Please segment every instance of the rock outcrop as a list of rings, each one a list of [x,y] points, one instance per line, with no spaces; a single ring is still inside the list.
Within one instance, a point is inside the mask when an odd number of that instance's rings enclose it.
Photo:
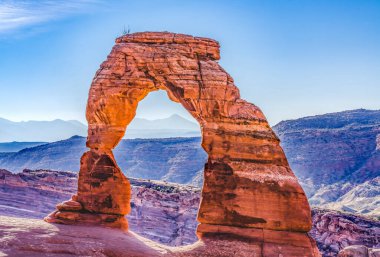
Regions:
[[[212,236],[227,235],[263,242],[263,256],[273,256],[277,253],[287,255],[318,256],[318,250],[306,234],[311,228],[311,217],[309,205],[304,192],[290,168],[277,138],[260,109],[254,105],[242,100],[232,78],[217,62],[220,56],[218,42],[209,39],[165,32],[148,32],[126,35],[118,38],[109,56],[97,72],[91,86],[87,106],[86,117],[89,125],[87,143],[90,150],[82,156],[77,193],[72,200],[81,204],[82,210],[59,209],[47,217],[47,221],[67,224],[78,223],[98,223],[127,228],[123,216],[129,213],[130,191],[129,181],[122,173],[115,160],[112,151],[123,137],[128,125],[134,117],[138,103],[150,92],[158,90],[165,90],[171,100],[182,104],[187,111],[200,123],[202,135],[202,146],[209,156],[205,166],[202,196],[198,214],[199,225],[197,231],[201,238]]]
[[[338,257],[380,257],[380,249],[372,249],[362,245],[352,245],[354,246],[349,246],[339,252]]]
[[[362,245],[361,249],[367,248],[380,248],[380,222],[365,218],[353,215],[318,209],[313,209],[313,228],[310,233],[317,242],[319,248],[324,257],[332,257],[337,256],[338,253],[349,246]],[[354,247],[350,247],[351,250],[345,250],[346,253],[353,251]],[[341,256],[358,256],[356,255],[342,255]]]
[[[127,217],[130,228],[132,231],[147,238],[166,245],[177,246],[187,245],[196,242],[197,238],[195,233],[198,223],[196,219],[198,208],[200,201],[200,189],[195,187],[188,186],[157,181],[152,181],[136,179],[130,179],[132,187],[131,211]],[[160,227],[155,225],[160,223]]]
[[[131,206],[131,211],[127,217],[130,230],[150,240],[170,246],[182,246],[192,244],[198,240],[195,234],[197,224],[196,217],[200,200],[200,189],[188,186],[164,182],[134,179],[130,179],[132,187]],[[47,215],[57,202],[63,201],[76,192],[77,182],[76,174],[69,172],[64,172],[40,170],[34,171],[26,170],[22,173],[12,174],[3,170],[0,174],[0,215],[30,218],[41,218]],[[318,247],[325,257],[336,256],[338,252],[351,245],[363,245],[369,248],[380,248],[380,222],[358,216],[320,209],[314,209],[312,213],[313,217],[313,228],[310,234],[316,240]]]
[[[0,169],[0,215],[33,218],[42,218],[53,209],[56,204],[68,198],[76,192],[77,188],[77,174],[71,172],[39,170],[30,170],[26,169],[20,173],[14,174],[4,169]]]
[[[380,124],[380,110],[368,110],[361,109],[301,118],[294,120],[282,121],[273,128],[279,137],[292,169],[299,179],[308,196],[311,205],[329,209],[335,209],[368,215],[379,216],[380,212],[379,202],[380,198],[379,184],[380,178],[380,150],[379,146]]]
[[[197,238],[195,233],[198,223],[196,219],[200,198],[200,189],[195,187],[188,186],[164,182],[135,179],[130,179],[132,187],[131,206],[131,211],[127,217],[129,222],[130,229],[140,235],[157,242],[172,246],[182,246],[196,242]],[[46,216],[55,207],[57,202],[62,202],[77,192],[77,174],[72,172],[66,172],[46,170],[25,170],[21,173],[13,174],[6,170],[0,170],[0,215],[8,216],[40,219]],[[81,210],[81,206],[78,202],[72,201],[67,201],[58,205],[59,209]]]

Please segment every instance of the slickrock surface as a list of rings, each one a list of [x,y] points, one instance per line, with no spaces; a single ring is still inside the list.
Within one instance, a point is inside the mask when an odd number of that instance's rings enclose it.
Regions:
[[[34,257],[47,256],[51,257],[78,256],[93,256],[97,257],[124,256],[161,256],[161,253],[168,252],[164,248],[147,240],[130,233],[126,233],[120,230],[108,228],[96,227],[67,226],[56,224],[50,224],[40,220],[19,218],[0,216],[0,256],[6,256],[19,257],[23,256]]]
[[[310,253],[304,252],[304,245],[310,242],[305,242],[301,234],[286,232],[287,239],[280,239],[272,235],[267,235],[266,242],[261,241],[238,240],[219,238],[206,238],[193,244],[188,246],[175,248],[162,245],[141,237],[131,232],[124,232],[118,229],[107,228],[96,226],[89,226],[50,224],[40,220],[19,218],[0,216],[0,256],[10,256],[14,257],[23,256],[34,257],[47,256],[51,257],[78,256],[120,257],[147,256],[192,256],[196,257],[200,256],[213,257],[217,256],[224,257],[236,256],[243,257],[275,256],[294,257],[294,256],[305,257],[314,256]],[[281,245],[278,241],[282,241]]]
[[[77,195],[71,199],[80,203],[83,209],[79,211],[60,209],[47,217],[45,221],[70,224],[74,222],[83,223],[99,222],[113,226],[128,226],[122,222],[122,217],[129,212],[130,191],[128,179],[123,175],[115,160],[112,151],[123,137],[128,125],[134,117],[138,103],[150,92],[158,90],[165,90],[171,100],[180,103],[200,123],[202,134],[202,146],[209,156],[205,166],[202,196],[197,220],[201,223],[197,232],[200,237],[212,234],[232,234],[236,236],[246,236],[245,228],[260,231],[271,236],[261,238],[265,241],[277,238],[272,242],[275,248],[281,233],[276,231],[301,232],[295,241],[303,243],[305,255],[318,256],[317,249],[306,234],[311,228],[311,219],[310,208],[304,192],[289,166],[278,139],[270,127],[264,115],[258,107],[241,99],[240,94],[231,77],[218,63],[220,56],[218,42],[210,39],[166,32],[146,32],[126,35],[119,38],[108,57],[97,72],[91,86],[87,105],[86,116],[89,125],[87,143],[90,150],[82,156]],[[290,248],[282,250],[284,254],[292,253]],[[294,245],[294,255],[299,250]]]

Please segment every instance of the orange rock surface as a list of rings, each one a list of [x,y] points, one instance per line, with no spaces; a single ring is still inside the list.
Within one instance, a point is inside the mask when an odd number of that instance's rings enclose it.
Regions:
[[[129,183],[118,167],[111,151],[119,142],[126,132],[128,125],[135,116],[138,103],[152,91],[165,90],[170,99],[181,104],[201,124],[202,136],[202,145],[209,157],[205,166],[203,192],[197,220],[201,223],[198,232],[200,238],[221,233],[245,237],[246,229],[252,228],[277,236],[274,231],[300,232],[301,240],[311,242],[306,234],[311,228],[311,219],[310,208],[304,192],[289,166],[278,139],[270,127],[264,115],[258,107],[241,99],[240,94],[231,77],[217,62],[220,58],[219,43],[210,39],[165,32],[146,32],[126,35],[116,39],[116,43],[106,61],[102,63],[94,78],[90,89],[86,115],[89,126],[87,144],[90,150],[82,156],[78,187],[78,194],[74,198],[83,208],[78,211],[76,206],[71,210],[59,209],[45,220],[62,223],[83,222],[88,218],[90,223],[94,223],[90,216],[96,216],[96,222],[120,225],[120,218],[129,212],[130,190]],[[311,253],[315,251],[313,244],[307,244],[304,251]],[[108,216],[100,218],[99,214]]]

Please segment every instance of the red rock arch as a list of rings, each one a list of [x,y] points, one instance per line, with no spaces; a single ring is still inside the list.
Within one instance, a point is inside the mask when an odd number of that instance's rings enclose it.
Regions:
[[[205,166],[202,199],[198,216],[199,225],[198,232],[200,236],[210,233],[228,233],[240,235],[247,235],[246,229],[252,228],[256,229],[307,232],[311,227],[310,209],[306,196],[289,166],[278,139],[270,127],[265,117],[259,108],[241,99],[239,92],[230,75],[218,64],[219,54],[219,44],[215,40],[165,32],[159,33],[148,32],[126,35],[118,38],[106,61],[102,63],[93,80],[89,94],[86,115],[89,125],[87,143],[90,150],[83,155],[79,174],[78,193],[72,200],[58,206],[58,211],[50,215],[47,220],[53,222],[67,223],[78,222],[103,223],[116,226],[126,226],[124,215],[129,212],[130,192],[129,183],[118,167],[111,151],[118,144],[135,115],[138,103],[150,92],[161,89],[166,91],[170,99],[181,104],[200,123],[202,135],[202,146],[208,154],[208,160]]]

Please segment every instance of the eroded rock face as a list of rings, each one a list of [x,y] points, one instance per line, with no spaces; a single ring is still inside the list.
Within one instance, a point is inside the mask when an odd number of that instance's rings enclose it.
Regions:
[[[147,238],[167,245],[176,246],[187,245],[198,241],[195,233],[198,223],[196,219],[200,198],[200,189],[198,188],[185,185],[175,184],[164,182],[135,179],[131,179],[132,189],[132,197],[131,201],[132,209],[127,218],[131,230]]]
[[[316,240],[320,250],[324,257],[335,256],[340,252],[342,252],[342,256],[362,256],[360,255],[350,255],[357,247],[353,246],[361,245],[360,249],[373,248],[380,248],[380,225],[378,221],[376,221],[362,217],[353,215],[319,209],[313,209],[313,228],[310,233],[315,240]],[[343,251],[346,247],[347,251]]]
[[[172,246],[182,246],[194,243],[198,240],[195,234],[197,224],[196,217],[200,200],[200,188],[164,182],[136,179],[130,179],[132,187],[131,206],[131,211],[127,217],[130,230],[150,240]],[[49,213],[56,203],[67,199],[77,191],[77,173],[45,170],[26,170],[21,173],[13,174],[5,170],[0,170],[0,215],[40,219]],[[336,256],[338,252],[351,245],[363,245],[374,250],[380,247],[380,222],[362,217],[333,211],[313,209],[313,228],[310,234],[317,241],[318,247],[324,257]],[[72,201],[68,201],[59,205],[59,209],[71,210],[79,208],[78,202]]]
[[[270,127],[264,115],[258,107],[241,99],[238,88],[234,84],[230,75],[218,64],[219,55],[219,44],[215,40],[165,32],[147,32],[127,35],[118,38],[109,56],[97,72],[91,86],[87,107],[86,116],[89,124],[87,146],[91,149],[82,157],[77,196],[73,200],[78,201],[83,207],[80,213],[99,215],[113,215],[115,219],[128,213],[128,204],[130,200],[129,183],[115,163],[112,150],[123,137],[128,125],[134,117],[138,103],[150,92],[158,90],[165,90],[171,100],[182,104],[201,125],[202,137],[202,146],[208,154],[208,160],[205,166],[202,198],[197,219],[201,224],[198,231],[200,237],[219,233],[240,235],[245,234],[244,229],[277,230],[299,232],[304,241],[309,241],[305,233],[311,229],[310,209],[305,194],[290,168],[278,139]],[[58,222],[72,222],[70,215],[61,219],[55,212],[47,220]],[[313,246],[309,243],[303,251],[313,253]]]
[[[353,246],[349,246],[339,252],[338,257],[379,257],[380,255],[380,249],[370,249],[363,245],[355,245]]]
[[[380,216],[378,205],[380,198],[379,184],[380,180],[380,135],[380,110],[369,110],[359,109],[306,117],[294,120],[282,121],[273,128],[281,140],[281,144],[286,154],[291,167],[301,182],[303,187],[308,195],[310,204],[322,208],[333,209],[366,215]]]

